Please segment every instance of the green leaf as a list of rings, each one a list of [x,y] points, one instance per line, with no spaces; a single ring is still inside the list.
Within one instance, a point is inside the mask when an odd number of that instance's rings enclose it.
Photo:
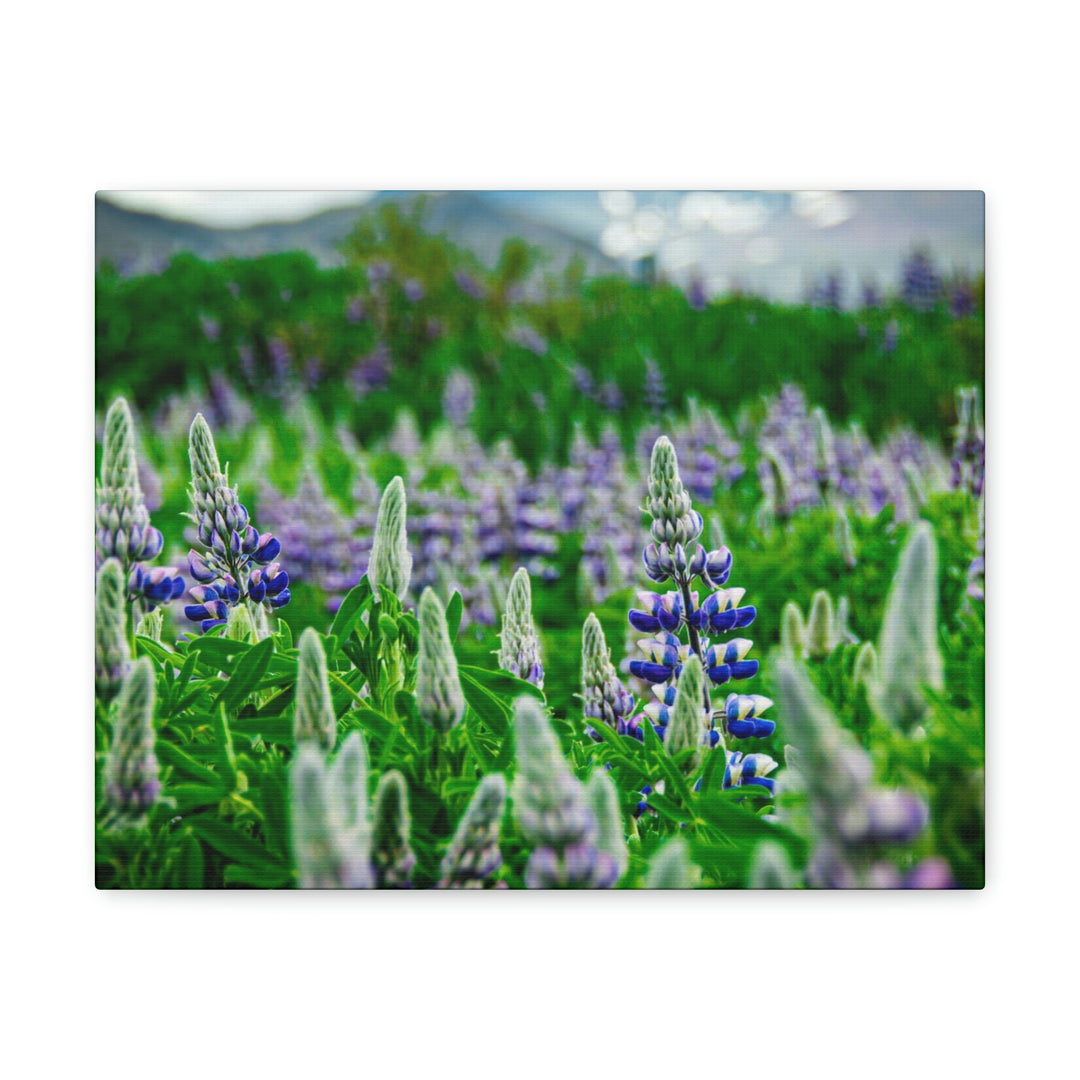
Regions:
[[[202,889],[204,884],[204,859],[200,841],[190,832],[185,832],[172,872],[170,887],[186,889]]]
[[[182,660],[177,654],[167,649],[159,643],[150,638],[139,635],[135,639],[137,656],[146,655],[158,661],[179,669],[182,665]]]
[[[467,675],[487,691],[508,700],[508,708],[514,699],[524,694],[546,703],[545,695],[538,687],[507,672],[490,670],[466,665],[459,665],[459,674]]]
[[[291,629],[287,623],[279,617],[276,623],[275,637],[278,651],[285,652],[293,648],[293,639]]]
[[[197,783],[170,785],[167,790],[168,795],[174,800],[178,811],[184,813],[203,807],[216,806],[228,793],[222,783],[218,781],[215,785]]]
[[[155,744],[155,751],[159,761],[171,766],[177,770],[194,779],[211,786],[219,786],[222,782],[220,777],[210,768],[195,759],[174,744],[162,739],[158,739]]]
[[[448,601],[445,610],[445,617],[450,641],[454,642],[458,635],[463,614],[463,602],[460,592],[455,591]]]
[[[510,707],[509,703],[497,697],[459,667],[459,675],[464,695],[468,703],[496,736],[501,737],[505,736],[509,726]]]
[[[188,648],[197,653],[201,661],[210,666],[213,670],[231,674],[242,655],[250,650],[251,646],[245,642],[204,635],[191,641]]]
[[[221,767],[221,778],[229,791],[235,790],[237,783],[237,768],[231,733],[224,704],[220,704],[214,715],[215,743],[217,751],[217,760]]]
[[[274,889],[288,887],[292,882],[292,873],[290,869],[278,863],[275,868],[266,868],[254,869],[238,864],[230,864],[224,868],[224,878],[226,885],[235,885]]]
[[[248,696],[257,686],[267,670],[274,648],[273,638],[266,638],[253,647],[239,660],[230,678],[218,697],[215,704],[223,705],[231,712],[237,711]]]
[[[329,634],[337,638],[339,644],[347,641],[365,609],[371,601],[372,597],[370,586],[366,576],[347,593],[330,626]]]
[[[189,826],[201,838],[222,855],[253,870],[271,874],[278,874],[287,869],[282,862],[271,855],[264,846],[252,838],[236,831],[221,821],[205,817],[192,819]]]

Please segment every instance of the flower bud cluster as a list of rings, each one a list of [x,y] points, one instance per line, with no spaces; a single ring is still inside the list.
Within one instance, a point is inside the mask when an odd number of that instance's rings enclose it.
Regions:
[[[649,497],[645,507],[652,516],[651,533],[655,544],[671,549],[684,548],[697,539],[703,528],[702,516],[692,508],[690,495],[685,489],[679,475],[677,459],[674,448],[666,436],[661,436],[654,445],[649,480]]]
[[[886,848],[910,843],[923,832],[930,816],[925,802],[909,791],[879,787],[873,783],[873,764],[868,754],[841,728],[828,707],[813,688],[803,667],[784,657],[778,671],[780,691],[797,757],[789,753],[788,772],[792,786],[805,791],[816,839],[807,872],[808,884],[820,888],[946,887],[950,882],[937,873],[926,873],[925,863],[905,877],[888,858]]]
[[[288,575],[275,560],[281,551],[281,543],[270,533],[260,534],[250,522],[247,510],[221,470],[211,431],[201,412],[192,423],[189,438],[192,485],[190,494],[201,552],[193,548],[189,553],[189,570],[197,585],[190,590],[195,603],[185,606],[185,617],[198,624],[203,632],[227,622],[229,608],[244,601],[256,605],[265,601],[272,608],[284,607],[291,598]]]
[[[512,788],[514,810],[520,830],[533,848],[526,867],[525,878],[527,888],[609,888],[616,885],[621,874],[619,858],[603,841],[617,833],[621,839],[621,823],[600,822],[584,785],[572,774],[540,703],[528,696],[516,700],[513,724],[518,769]]]
[[[531,606],[531,586],[528,571],[524,568],[519,568],[512,578],[502,619],[501,645],[498,655],[498,662],[501,669],[542,688],[544,676],[539,650],[539,644],[532,617]]]
[[[123,825],[137,825],[156,801],[160,790],[157,761],[154,750],[155,732],[153,722],[155,695],[153,666],[147,657],[140,657],[126,675],[117,700],[111,743],[103,774],[105,807]]]
[[[410,846],[411,825],[408,804],[408,794],[404,778],[396,769],[381,775],[374,799],[372,852],[378,888],[409,888],[416,858]]]
[[[611,660],[610,653],[602,627],[594,614],[590,613],[583,627],[582,684],[585,718],[601,721],[621,734],[632,733],[628,725],[634,709],[635,699],[620,680]],[[588,732],[593,738],[599,738],[590,725]]]
[[[163,546],[162,534],[152,526],[139,481],[133,420],[126,399],[117,398],[106,413],[101,474],[96,503],[96,539],[99,558],[117,557],[126,571],[138,560],[156,558]]]
[[[372,856],[371,827],[367,795],[367,754],[361,734],[355,730],[345,740],[333,761],[328,761],[323,750],[313,740],[299,743],[289,769],[289,792],[292,853],[300,888],[375,888],[378,882]]]
[[[102,564],[97,576],[95,600],[95,687],[98,696],[107,701],[120,687],[123,679],[130,666],[131,658],[126,631],[126,610],[122,569],[116,558],[109,558]]]
[[[436,731],[445,734],[458,724],[464,715],[465,701],[460,683],[456,658],[450,638],[443,605],[431,588],[426,588],[421,596],[419,607],[419,652],[417,665],[416,697],[419,714]]]
[[[484,777],[473,796],[442,861],[439,888],[483,888],[501,867],[502,859],[498,845],[506,795],[506,783],[502,774],[494,773]]]
[[[637,595],[638,606],[629,611],[629,624],[637,631],[651,635],[635,644],[642,655],[630,660],[629,673],[651,686],[656,700],[647,703],[639,720],[647,718],[660,738],[667,740],[674,729],[677,749],[701,746],[726,749],[724,738],[764,737],[772,733],[776,724],[760,715],[772,702],[757,695],[729,694],[721,707],[712,703],[712,689],[757,675],[759,662],[747,657],[754,643],[748,638],[717,639],[719,635],[751,625],[757,609],[741,603],[746,590],[726,587],[734,558],[725,545],[709,552],[701,543],[691,549],[680,543],[650,543],[643,556],[647,575],[656,582],[672,581],[675,589],[663,594],[640,590]],[[701,518],[692,507],[680,480],[676,454],[668,439],[660,437],[653,450],[649,507],[655,527],[659,516],[664,534],[677,535],[681,526],[671,523],[693,521],[693,536],[699,535]],[[693,661],[692,702],[687,701],[677,726],[671,727],[684,692],[687,667]],[[744,771],[733,771],[730,786],[738,786]],[[703,599],[692,586],[698,582],[710,591]],[[627,728],[641,738],[640,723]]]

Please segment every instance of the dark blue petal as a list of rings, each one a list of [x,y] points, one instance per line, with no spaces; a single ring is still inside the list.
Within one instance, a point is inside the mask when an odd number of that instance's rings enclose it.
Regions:
[[[657,633],[661,628],[661,623],[660,619],[645,612],[637,609],[630,609],[628,618],[631,625],[636,629],[644,633]]]
[[[735,679],[744,679],[752,677],[758,673],[760,663],[756,660],[745,660],[736,662],[730,665],[731,677]]]
[[[672,675],[672,669],[664,665],[640,660],[633,660],[630,664],[630,670],[632,674],[651,683],[659,683],[666,682]]]
[[[198,622],[208,617],[209,613],[206,607],[200,604],[188,605],[184,608],[185,617],[194,622]]]
[[[708,676],[713,683],[718,685],[728,682],[732,676],[732,669],[730,665],[719,665],[708,668]]]
[[[291,598],[290,590],[286,589],[281,593],[278,596],[270,598],[269,602],[273,608],[279,608],[285,606]]]

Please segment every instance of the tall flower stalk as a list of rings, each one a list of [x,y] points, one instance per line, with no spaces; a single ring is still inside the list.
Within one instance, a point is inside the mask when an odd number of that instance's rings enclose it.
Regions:
[[[746,638],[723,639],[719,636],[751,624],[757,613],[753,606],[740,606],[745,589],[724,589],[734,560],[727,546],[710,551],[697,542],[704,525],[681,481],[674,446],[662,435],[653,448],[646,510],[650,513],[652,542],[643,551],[646,574],[657,583],[671,582],[676,588],[663,594],[638,592],[640,608],[630,609],[629,622],[636,630],[653,636],[637,643],[645,658],[630,661],[630,673],[652,685],[657,700],[649,703],[644,710],[656,723],[657,734],[663,738],[680,692],[680,677],[689,658],[695,656],[705,677],[694,685],[706,722],[701,741],[710,746],[724,746],[727,738],[761,737],[772,733],[776,724],[760,715],[772,702],[757,695],[728,694],[722,705],[713,704],[713,689],[757,675],[759,662],[745,658],[754,643]],[[703,601],[693,586],[698,583],[709,591]]]
[[[271,608],[281,608],[289,602],[288,575],[275,560],[282,547],[271,533],[260,534],[250,522],[248,512],[220,466],[212,432],[201,413],[196,415],[189,432],[189,451],[192,481],[190,495],[193,511],[189,516],[196,525],[201,552],[193,549],[189,554],[189,571],[199,584],[190,590],[195,602],[185,608],[186,618],[198,624],[203,632],[227,622],[230,608],[241,603],[247,605],[258,634],[264,637],[267,624],[264,603]]]
[[[151,561],[160,554],[163,544],[162,534],[152,525],[140,481],[132,414],[126,400],[120,397],[113,402],[106,415],[100,480],[97,487],[96,516],[96,551],[99,562],[112,557],[120,563],[130,598],[138,604],[143,614],[182,595],[185,589],[185,581],[173,567],[146,567],[141,560]]]

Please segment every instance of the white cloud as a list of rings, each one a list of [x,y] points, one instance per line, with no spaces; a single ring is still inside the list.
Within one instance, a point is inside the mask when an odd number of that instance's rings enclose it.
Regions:
[[[679,207],[679,221],[684,228],[695,229],[708,226],[723,235],[742,235],[759,231],[769,219],[769,210],[761,200],[753,198],[737,198],[723,193],[707,192],[691,192],[684,197]]]
[[[628,217],[632,215],[636,207],[636,198],[633,192],[627,191],[603,191],[598,193],[601,205],[605,212],[614,217]]]
[[[104,191],[99,193],[110,202],[127,209],[151,213],[219,228],[242,227],[269,222],[297,221],[324,210],[358,206],[370,200],[376,192],[368,191]]]
[[[855,199],[840,192],[816,191],[792,192],[792,210],[794,214],[807,220],[813,228],[821,229],[830,228],[845,222],[854,216],[856,210]]]

